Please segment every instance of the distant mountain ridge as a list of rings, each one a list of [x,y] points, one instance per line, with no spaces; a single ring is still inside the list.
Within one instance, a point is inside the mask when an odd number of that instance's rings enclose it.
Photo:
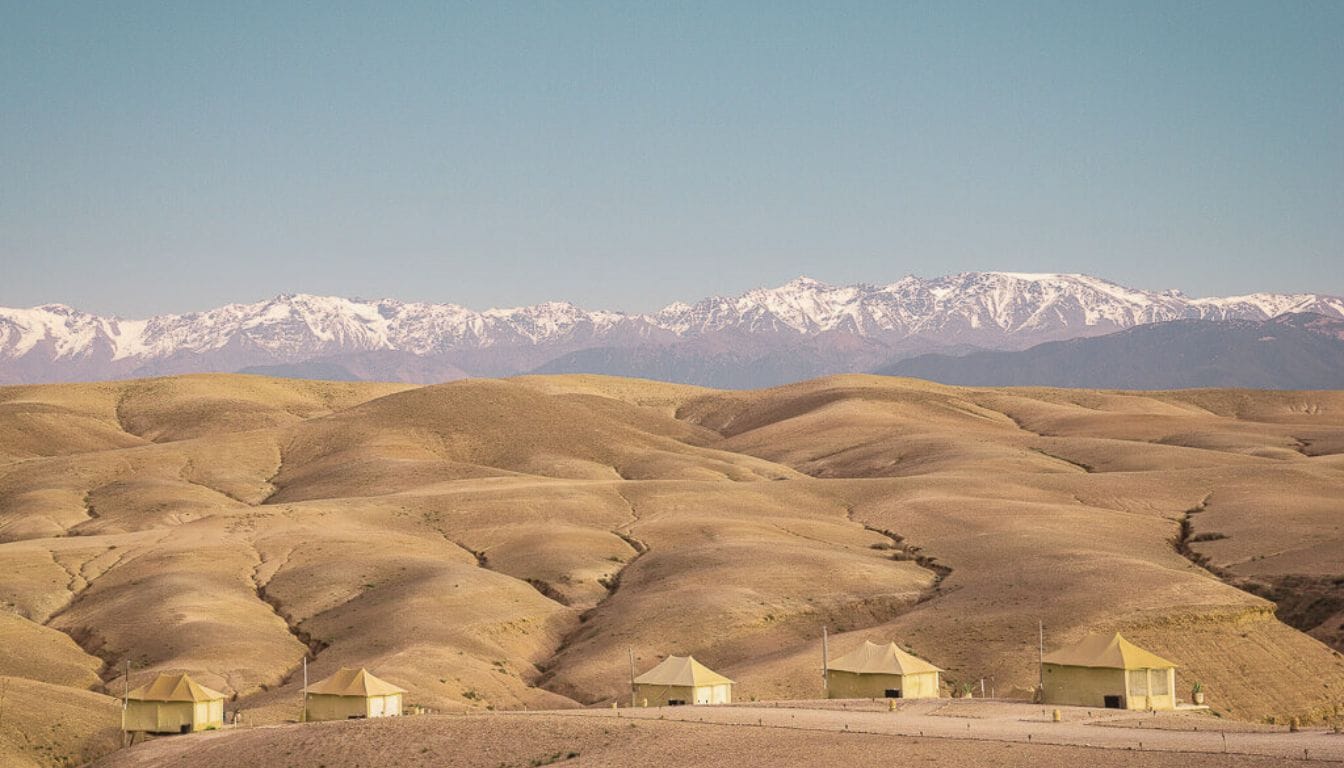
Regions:
[[[908,277],[887,285],[833,286],[806,278],[732,297],[710,297],[692,304],[675,303],[649,315],[585,310],[564,302],[478,311],[456,305],[296,295],[184,314],[164,314],[140,321],[94,315],[62,305],[0,310],[0,383],[90,380],[208,371],[309,372],[423,382],[463,376],[501,376],[540,370],[622,373],[729,386],[760,386],[835,372],[870,370],[899,357],[946,350],[1018,350],[1043,342],[1097,335],[1168,320],[1264,320],[1289,312],[1309,312],[1332,318],[1344,318],[1344,298],[1317,294],[1254,294],[1236,297],[1191,299],[1174,291],[1156,292],[1133,289],[1087,275],[973,272],[929,279]]]
[[[1181,320],[1140,326],[1104,336],[1045,343],[1022,351],[982,351],[959,357],[931,354],[904,359],[877,371],[884,374],[914,377],[953,385],[976,386],[1032,386],[1152,390],[1189,388],[1318,389],[1344,389],[1344,321],[1312,313],[1289,313],[1265,321],[1243,320]]]

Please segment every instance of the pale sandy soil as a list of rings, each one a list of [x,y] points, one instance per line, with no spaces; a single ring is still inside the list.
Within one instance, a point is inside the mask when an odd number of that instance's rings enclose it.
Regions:
[[[0,756],[44,768],[102,753],[129,662],[131,686],[180,670],[225,693],[258,726],[298,716],[303,659],[315,679],[357,664],[408,690],[407,703],[442,711],[577,708],[626,696],[632,651],[637,669],[686,652],[736,681],[737,699],[810,699],[819,695],[820,628],[829,627],[832,653],[845,653],[866,640],[900,643],[944,669],[944,692],[986,678],[1002,697],[1026,699],[1037,678],[1038,619],[1049,649],[1113,630],[1178,664],[1178,694],[1201,681],[1212,706],[1228,719],[1321,722],[1344,704],[1344,660],[1335,649],[1329,597],[1344,591],[1344,532],[1339,523],[1339,489],[1344,487],[1344,392],[1153,392],[958,388],[905,379],[846,375],[754,392],[716,391],[605,377],[535,377],[412,387],[223,375],[0,389],[0,677],[26,680],[25,713],[42,732],[0,726]],[[1277,590],[1308,579],[1301,606],[1282,610],[1191,561],[1193,555],[1230,578],[1254,578]],[[991,728],[978,717],[927,715],[947,727]],[[1092,728],[1127,739],[1126,728]]]
[[[839,731],[835,722],[821,720],[783,727],[727,724],[742,710],[728,708],[684,714],[707,718],[705,723],[665,720],[611,716],[610,711],[587,711],[583,714],[517,714],[415,717],[386,721],[360,721],[268,727],[156,740],[115,754],[96,763],[96,768],[154,768],[188,765],[198,768],[231,768],[242,765],[281,768],[431,768],[526,768],[548,764],[596,768],[624,768],[634,765],[705,766],[794,766],[912,764],[957,768],[976,766],[1003,766],[1007,768],[1073,768],[1077,766],[1172,768],[1195,766],[1262,767],[1284,765],[1284,756],[1138,751],[1134,748],[1107,749],[952,738],[925,738]],[[824,725],[829,730],[803,730]]]
[[[1266,731],[1254,726],[1237,729],[1234,724],[1220,724],[1213,718],[1200,718],[1200,724],[1208,722],[1214,727],[1196,731],[1193,719],[1183,728],[1172,727],[1181,715],[1143,716],[1156,724],[1140,725],[1132,715],[1105,715],[1102,710],[1062,707],[1063,722],[1056,723],[1040,716],[1040,708],[1022,704],[980,705],[970,716],[956,717],[957,702],[931,700],[916,702],[894,712],[754,706],[631,709],[627,710],[578,710],[566,716],[629,720],[680,721],[728,726],[878,734],[896,736],[1059,745],[1096,748],[1108,751],[1181,752],[1212,755],[1239,754],[1286,759],[1308,757],[1321,760],[1344,761],[1344,737],[1323,728],[1309,728],[1297,733]],[[1124,728],[1109,727],[1123,722]]]

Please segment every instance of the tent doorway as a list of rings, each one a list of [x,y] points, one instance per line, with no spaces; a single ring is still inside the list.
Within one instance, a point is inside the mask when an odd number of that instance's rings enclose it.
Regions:
[[[1108,695],[1103,697],[1104,701],[1104,708],[1111,709],[1122,709],[1122,697],[1117,695]]]

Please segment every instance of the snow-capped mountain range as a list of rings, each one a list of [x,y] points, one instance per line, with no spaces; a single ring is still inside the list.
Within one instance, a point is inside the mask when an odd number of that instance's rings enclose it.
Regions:
[[[712,297],[693,304],[675,303],[653,314],[588,311],[560,301],[519,308],[477,311],[454,305],[287,294],[252,304],[233,304],[202,312],[131,320],[91,315],[63,305],[0,310],[0,383],[85,380],[204,371],[252,371],[293,375],[320,373],[351,378],[402,378],[426,382],[467,375],[505,375],[537,370],[616,369],[592,372],[631,373],[631,361],[656,359],[661,377],[719,384],[700,362],[714,360],[710,368],[750,366],[770,357],[772,371],[792,355],[801,363],[800,375],[868,369],[900,357],[937,350],[1022,349],[1044,341],[1099,335],[1143,324],[1182,319],[1267,319],[1292,311],[1344,317],[1344,298],[1313,294],[1259,294],[1222,298],[1188,298],[1175,291],[1146,292],[1085,275],[983,272],[924,279],[910,276],[888,285],[833,286],[806,278],[732,297]],[[750,384],[774,383],[793,374],[778,371]],[[702,373],[678,376],[678,360]]]

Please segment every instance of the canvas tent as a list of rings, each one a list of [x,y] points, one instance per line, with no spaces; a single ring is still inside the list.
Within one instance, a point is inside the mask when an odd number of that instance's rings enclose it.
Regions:
[[[937,698],[939,694],[941,669],[899,648],[894,642],[883,645],[865,641],[860,647],[829,662],[826,671],[828,698]]]
[[[1093,635],[1073,646],[1045,655],[1042,661],[1043,703],[1139,710],[1150,709],[1168,710],[1176,707],[1175,682],[1175,664],[1137,646],[1116,633],[1112,635]]]
[[[691,657],[669,656],[653,668],[634,679],[634,696],[636,703],[643,705],[646,701],[649,706],[701,705],[730,703],[733,681],[711,670]]]
[[[184,733],[222,726],[224,694],[196,683],[187,674],[159,674],[153,682],[127,692],[123,712],[123,730],[130,732],[163,733]]]
[[[308,687],[305,702],[305,717],[308,721],[397,716],[402,713],[402,700],[405,690],[376,677],[363,668],[343,667],[333,675]]]

